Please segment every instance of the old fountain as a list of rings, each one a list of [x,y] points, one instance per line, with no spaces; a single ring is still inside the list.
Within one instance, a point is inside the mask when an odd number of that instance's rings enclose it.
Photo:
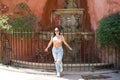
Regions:
[[[82,61],[79,59],[81,47],[81,45],[83,38],[84,40],[88,40],[92,37],[90,36],[94,34],[90,32],[85,32],[84,30],[85,14],[85,10],[82,8],[78,8],[77,1],[78,0],[65,0],[65,4],[63,9],[56,9],[52,11],[51,16],[51,23],[52,25],[56,24],[61,28],[61,32],[64,36],[67,41],[73,49],[73,50],[71,53],[69,50],[68,51],[66,47],[64,47],[64,56],[65,54],[64,62],[71,62],[73,61],[77,63]],[[45,39],[49,39],[47,36],[46,38],[46,34],[50,37],[50,35],[54,34],[50,32],[45,32],[45,36],[43,36],[41,37]],[[56,18],[57,20],[59,22],[56,22]],[[43,35],[43,32],[42,33]]]

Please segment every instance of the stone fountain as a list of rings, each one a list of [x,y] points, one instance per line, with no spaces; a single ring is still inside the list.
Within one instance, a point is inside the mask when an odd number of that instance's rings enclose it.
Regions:
[[[68,56],[64,59],[64,62],[71,61],[71,62],[81,55],[78,54],[80,54],[79,52],[81,48],[81,42],[83,39],[84,38],[85,40],[89,40],[91,37],[90,35],[94,34],[90,32],[84,32],[84,24],[85,10],[82,8],[78,8],[77,1],[78,0],[65,0],[65,4],[63,9],[56,9],[52,11],[51,16],[51,21],[52,25],[55,20],[54,19],[55,16],[60,16],[58,17],[58,21],[59,21],[57,25],[59,25],[61,29],[61,34],[63,34],[66,40],[70,45],[73,49],[72,53],[71,51],[70,53],[65,46],[64,49],[64,53],[66,54],[63,54]],[[51,35],[54,33],[48,32],[42,32],[42,37],[40,38],[47,40],[47,39],[49,40]],[[81,60],[76,60],[76,62],[78,62]],[[45,36],[49,36],[49,38],[47,37]],[[68,54],[71,53],[73,54]],[[44,34],[46,35],[43,35]]]
[[[88,35],[90,35],[93,33],[87,32],[83,32],[84,26],[85,10],[82,8],[78,8],[77,2],[79,1],[75,0],[65,0],[65,2],[64,9],[57,9],[52,11],[51,21],[54,22],[54,21],[53,17],[58,16],[59,16],[58,20],[59,19],[58,25],[61,27],[61,31],[68,43],[72,46],[73,50],[73,52],[69,52],[65,47],[64,49],[64,53],[66,54],[63,54],[68,56],[66,58],[65,56],[64,62],[71,61],[71,62],[76,59],[79,55],[80,57],[80,52],[79,52],[81,48],[81,45],[80,45],[83,38],[87,40],[88,40],[92,37]],[[78,62],[81,60],[76,60],[76,62]],[[72,53],[73,54],[68,54],[68,53]]]

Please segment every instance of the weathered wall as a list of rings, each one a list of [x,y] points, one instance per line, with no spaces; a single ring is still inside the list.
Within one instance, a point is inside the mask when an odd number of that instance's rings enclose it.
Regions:
[[[27,4],[31,10],[33,14],[35,14],[39,19],[41,25],[42,23],[42,26],[47,26],[43,28],[45,29],[43,30],[48,30],[51,28],[48,28],[50,24],[51,11],[57,8],[57,4],[59,7],[58,3],[61,3],[59,1],[55,0],[1,0],[2,3],[8,7],[8,9],[7,13],[11,13],[12,14],[16,5],[23,2]]]
[[[15,5],[16,7],[16,4],[23,2],[25,2],[27,5],[28,3],[28,5],[32,11],[36,16],[41,17],[43,13],[43,10],[47,0],[2,0],[0,1],[9,7],[9,11],[8,12],[12,13],[12,10],[13,12]]]
[[[91,30],[90,17],[89,13],[88,12],[87,0],[78,0],[78,7],[81,8],[85,9],[85,15],[84,13],[85,17],[85,21],[84,24],[85,22],[84,28],[86,31]]]
[[[105,16],[111,13],[118,11],[120,11],[119,5],[120,7],[120,1],[118,0],[85,0],[87,1],[82,0],[78,0],[79,6],[80,7],[85,8],[86,11],[88,11],[87,16],[86,24],[88,25],[86,25],[89,29],[91,25],[91,28],[94,30],[96,30],[98,26],[98,24],[97,24],[100,19]],[[23,2],[27,3],[28,5],[35,15],[39,17],[40,19],[44,24],[48,24],[49,26],[50,22],[50,16],[51,10],[58,8],[63,8],[64,6],[64,0],[1,0],[0,2],[4,3],[9,9],[8,8],[8,12],[12,12],[16,4]],[[90,20],[90,24],[89,22]]]
[[[51,26],[51,13],[53,9],[54,11],[57,7],[57,0],[47,0],[47,1],[43,9],[42,19],[41,20],[44,25],[42,25],[47,27],[44,27],[45,30],[49,30]],[[47,29],[45,29],[45,28],[46,28]]]
[[[120,0],[87,0],[88,2],[88,8],[90,16],[91,26],[93,29],[94,30],[96,30],[98,26],[98,21],[103,17],[111,13],[115,12],[120,11]]]

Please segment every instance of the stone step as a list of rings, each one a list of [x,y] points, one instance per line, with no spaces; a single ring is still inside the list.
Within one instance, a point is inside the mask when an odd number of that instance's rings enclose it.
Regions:
[[[17,60],[12,60],[12,65],[20,67],[28,68],[41,69],[54,70],[55,70],[55,66],[54,63],[41,63],[29,62]],[[62,66],[65,68],[63,69],[68,71],[69,70],[92,70],[96,68],[97,66],[97,68],[101,66],[109,66],[113,64],[103,63],[87,63],[73,64],[66,64],[66,63]]]

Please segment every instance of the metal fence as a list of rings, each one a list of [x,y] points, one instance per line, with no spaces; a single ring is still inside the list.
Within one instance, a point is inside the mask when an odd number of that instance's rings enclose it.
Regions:
[[[51,46],[48,52],[46,52],[44,51],[50,39],[52,32],[46,32],[42,31],[38,32],[31,32],[27,31],[17,32],[2,32],[1,30],[0,37],[0,49],[1,61],[3,64],[21,67],[32,68],[34,68],[53,70],[55,69],[54,63],[51,51],[52,47]],[[111,68],[116,69],[119,67],[119,63],[120,59],[118,56],[120,51],[112,47],[109,47],[103,50],[99,47],[101,46],[96,43],[96,38],[94,33],[90,32],[80,32],[72,33],[72,32],[68,34],[68,33],[61,32],[61,33],[65,38],[68,43],[73,49],[73,51],[69,51],[65,46],[63,43],[64,55],[63,60],[64,66],[64,70],[71,71],[69,70],[74,70],[78,71],[82,70],[84,71],[89,70],[93,70],[105,68]]]

